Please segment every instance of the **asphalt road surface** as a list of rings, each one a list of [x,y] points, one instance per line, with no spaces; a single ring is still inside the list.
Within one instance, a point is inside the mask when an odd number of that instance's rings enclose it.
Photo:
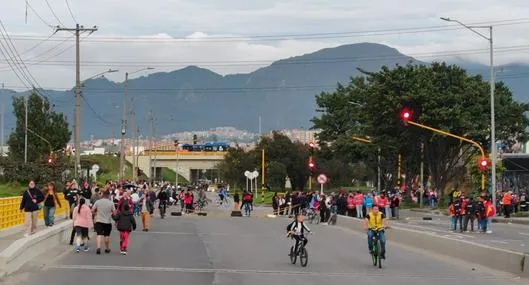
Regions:
[[[440,216],[408,211],[402,211],[402,217],[400,221],[390,221],[402,227],[434,233],[438,235],[457,239],[461,239],[498,248],[502,248],[519,252],[524,252],[529,253],[529,225],[493,223],[492,228],[493,234],[469,233],[452,232],[449,228],[450,222],[448,216]],[[426,215],[432,217],[432,221],[426,221],[421,218]],[[477,226],[475,221],[475,230],[477,230]]]
[[[232,218],[219,213],[205,217],[189,216],[182,217],[154,218],[151,232],[146,233],[139,231],[133,233],[128,256],[120,256],[118,248],[118,237],[115,232],[112,238],[113,253],[106,255],[96,255],[91,241],[92,248],[90,252],[76,254],[71,247],[64,245],[51,249],[0,284],[21,285],[66,285],[123,284],[131,285],[150,284],[188,284],[192,285],[215,284],[237,285],[322,284],[377,284],[408,285],[421,284],[444,285],[448,283],[490,285],[526,284],[527,280],[521,280],[516,276],[470,265],[448,258],[432,255],[423,251],[389,243],[387,257],[382,270],[371,265],[364,234],[332,226],[311,225],[315,235],[309,236],[309,263],[306,268],[290,264],[287,254],[292,242],[284,237],[287,218],[242,217]]]

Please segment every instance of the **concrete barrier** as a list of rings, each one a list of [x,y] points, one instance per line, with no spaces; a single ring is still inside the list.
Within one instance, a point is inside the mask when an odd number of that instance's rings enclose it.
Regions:
[[[18,239],[0,253],[0,278],[1,278],[18,270],[27,262],[35,258],[51,248],[69,241],[72,228],[72,221],[68,220],[55,225],[54,227],[42,230],[31,236]]]
[[[451,257],[490,268],[523,276],[524,277],[529,277],[529,256],[522,253],[492,247],[455,238],[438,235],[432,232],[426,232],[403,228],[392,224],[387,233],[389,242],[393,242],[429,251],[434,253]],[[363,231],[363,221],[355,218],[339,216],[337,225],[352,229],[358,231]]]

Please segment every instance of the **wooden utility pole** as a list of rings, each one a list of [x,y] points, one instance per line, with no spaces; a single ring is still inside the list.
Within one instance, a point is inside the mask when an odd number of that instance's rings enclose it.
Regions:
[[[79,177],[80,171],[80,124],[81,118],[80,114],[81,94],[80,69],[80,33],[85,32],[93,33],[99,29],[95,25],[91,28],[83,28],[85,27],[78,24],[77,23],[75,28],[66,28],[58,26],[57,25],[56,32],[63,31],[74,32],[76,39],[76,83],[75,94],[76,98],[75,111],[75,133],[74,137],[75,143],[75,178]]]

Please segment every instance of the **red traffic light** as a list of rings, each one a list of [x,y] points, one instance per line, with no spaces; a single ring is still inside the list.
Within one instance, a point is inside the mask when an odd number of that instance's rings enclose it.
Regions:
[[[489,166],[489,161],[485,158],[481,158],[478,163],[479,168],[482,170],[487,170]]]
[[[311,167],[311,169],[315,168],[315,163],[312,161],[310,161],[308,165],[310,169]]]
[[[402,120],[407,121],[411,120],[412,116],[412,111],[410,109],[404,108],[401,112],[401,116]]]
[[[316,144],[314,142],[310,142],[309,145],[310,148],[312,149],[316,148]]]

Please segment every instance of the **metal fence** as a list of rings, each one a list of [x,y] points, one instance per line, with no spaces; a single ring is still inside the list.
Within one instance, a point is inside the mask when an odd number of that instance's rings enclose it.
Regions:
[[[4,230],[16,226],[25,224],[25,214],[20,208],[22,197],[21,196],[17,197],[0,198],[0,230]],[[69,211],[68,206],[68,202],[64,198],[63,194],[59,194],[59,199],[62,207],[56,209],[55,215],[61,215],[66,213]],[[43,209],[39,213],[39,219],[43,219]]]

